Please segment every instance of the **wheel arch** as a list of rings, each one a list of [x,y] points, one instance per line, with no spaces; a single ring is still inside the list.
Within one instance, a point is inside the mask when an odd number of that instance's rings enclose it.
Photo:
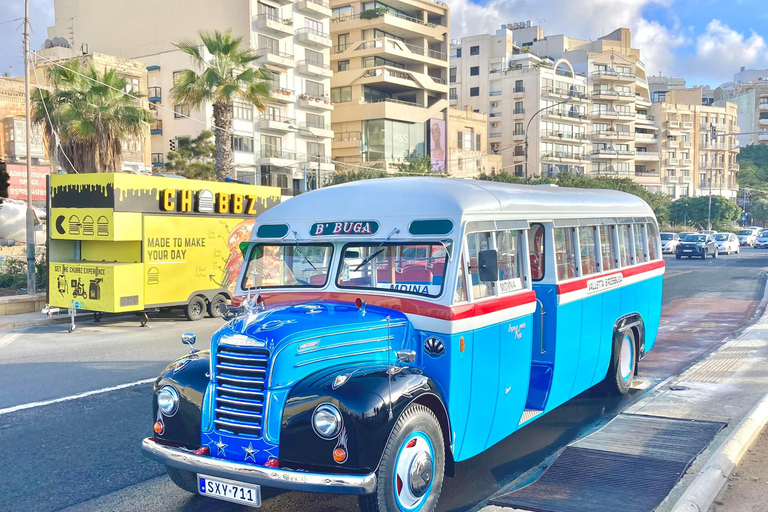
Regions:
[[[449,417],[445,406],[441,398],[434,394],[429,392],[418,396],[410,403],[420,404],[430,409],[437,418],[442,432],[445,451],[445,474],[451,477],[455,476],[455,461],[453,455],[452,444],[452,437]]]
[[[641,314],[638,312],[632,312],[621,317],[614,323],[614,336],[621,334],[627,330],[632,330],[634,335],[636,344],[635,348],[637,355],[637,362],[641,361],[645,355],[645,330],[644,321]],[[637,373],[637,364],[635,370]]]

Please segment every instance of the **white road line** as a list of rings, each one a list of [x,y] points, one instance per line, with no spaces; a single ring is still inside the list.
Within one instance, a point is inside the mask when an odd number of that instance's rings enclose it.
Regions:
[[[24,404],[2,409],[0,409],[0,415],[8,414],[22,410],[40,407],[63,402],[84,398],[90,396],[109,392],[154,382],[156,378],[151,378],[133,382],[99,389],[60,398]]]
[[[9,333],[4,336],[0,338],[0,348],[4,347],[8,345],[9,345],[15,341],[20,337],[21,337],[22,333]]]

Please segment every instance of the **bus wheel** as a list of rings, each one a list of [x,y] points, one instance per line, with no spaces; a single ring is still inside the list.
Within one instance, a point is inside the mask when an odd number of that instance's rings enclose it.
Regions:
[[[629,391],[633,382],[637,364],[635,335],[633,329],[628,329],[614,338],[614,344],[610,370],[606,380],[607,388],[611,394],[620,395],[626,395]]]
[[[361,512],[433,512],[436,508],[444,477],[445,453],[442,431],[437,419],[430,409],[420,404],[412,404],[402,414],[395,425],[385,448],[377,474],[378,480],[377,490],[372,494],[359,497],[359,504]]]
[[[184,308],[185,316],[191,321],[201,320],[204,316],[206,311],[206,307],[205,302],[203,298],[199,296],[194,296]]]
[[[226,304],[226,297],[222,294],[218,294],[208,303],[207,308],[208,316],[212,318],[220,318],[223,316],[219,309],[222,304]]]

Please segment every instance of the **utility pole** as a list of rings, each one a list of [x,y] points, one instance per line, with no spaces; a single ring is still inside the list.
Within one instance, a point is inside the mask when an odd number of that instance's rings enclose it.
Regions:
[[[26,216],[27,271],[27,293],[32,294],[36,292],[35,265],[35,247],[34,214],[32,207],[31,166],[31,127],[30,84],[29,70],[30,62],[30,45],[29,0],[25,0],[24,35],[25,92],[26,156],[27,203]]]

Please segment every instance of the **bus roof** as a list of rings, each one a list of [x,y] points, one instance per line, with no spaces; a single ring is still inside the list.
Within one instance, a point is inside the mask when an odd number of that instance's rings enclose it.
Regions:
[[[490,216],[535,221],[580,218],[611,217],[653,217],[653,210],[639,197],[619,191],[602,189],[581,189],[539,185],[518,185],[478,180],[417,177],[364,180],[323,188],[297,196],[261,214],[257,223],[287,223],[295,229],[309,222],[357,220],[377,220],[400,218],[404,221],[416,219],[449,219],[458,224],[464,219]]]

